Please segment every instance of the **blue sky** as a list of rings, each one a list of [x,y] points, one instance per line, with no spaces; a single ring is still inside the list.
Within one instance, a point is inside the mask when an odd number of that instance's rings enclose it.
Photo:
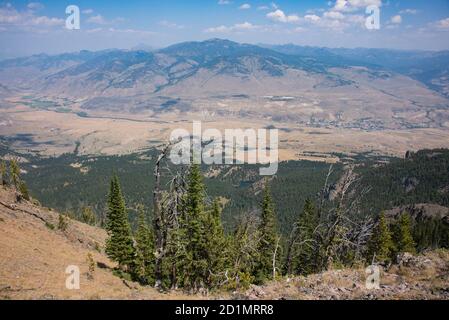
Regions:
[[[25,55],[44,52],[53,53],[76,51],[83,49],[96,50],[111,48],[132,48],[140,44],[158,48],[179,42],[212,38],[225,38],[241,42],[278,44],[285,43],[333,47],[382,47],[386,48],[436,50],[449,49],[449,0],[314,0],[277,1],[225,0],[166,0],[162,1],[140,0],[119,1],[111,0],[75,0],[69,1],[43,0],[38,2],[32,1],[16,1],[0,2],[0,58]],[[79,6],[81,13],[81,30],[67,30],[65,26],[65,8],[69,5]],[[365,26],[366,8],[369,4],[380,7],[380,30],[367,30]]]

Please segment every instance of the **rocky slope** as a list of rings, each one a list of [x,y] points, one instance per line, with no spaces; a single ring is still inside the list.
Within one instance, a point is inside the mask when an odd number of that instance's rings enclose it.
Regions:
[[[409,254],[405,254],[399,257],[399,263],[381,271],[379,289],[367,289],[366,284],[367,274],[363,268],[332,270],[306,277],[293,278],[270,283],[265,286],[253,286],[243,294],[237,296],[242,299],[322,300],[430,300],[449,300],[449,252],[445,250],[436,250],[417,257]]]

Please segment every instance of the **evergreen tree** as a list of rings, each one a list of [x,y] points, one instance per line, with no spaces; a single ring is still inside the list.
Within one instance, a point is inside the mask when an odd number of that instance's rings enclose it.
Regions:
[[[408,213],[404,212],[399,218],[394,227],[394,240],[397,253],[402,253],[406,252],[411,253],[416,253],[416,245],[413,238],[412,233],[412,229],[411,225],[410,216]]]
[[[179,285],[183,285],[187,282],[185,281],[187,254],[187,245],[188,239],[186,235],[186,228],[184,227],[183,216],[178,217],[178,222],[176,228],[172,228],[168,230],[166,250],[165,257],[163,261],[163,268],[164,278],[163,287],[170,287],[173,289],[177,289]]]
[[[28,189],[26,183],[23,181],[19,181],[19,191],[22,196],[24,199],[29,201],[30,199],[30,197]]]
[[[107,229],[109,237],[106,242],[106,252],[110,259],[118,263],[120,269],[128,272],[132,271],[135,255],[131,230],[126,211],[124,198],[122,194],[118,177],[114,176],[111,180],[109,197],[108,200],[107,223],[106,229]]]
[[[183,263],[184,279],[185,285],[191,289],[196,290],[205,285],[205,281],[208,277],[209,272],[208,267],[208,246],[206,233],[210,231],[205,229],[205,191],[199,166],[193,164],[189,172],[187,192],[185,202],[184,215],[181,228],[183,228],[181,241],[185,247],[185,260]]]
[[[3,159],[0,163],[0,183],[5,186],[7,185],[7,168],[6,164],[4,160]]]
[[[258,220],[256,216],[251,214],[244,214],[239,219],[236,230],[233,235],[227,238],[230,247],[228,257],[231,262],[230,275],[231,280],[227,287],[234,289],[241,288],[248,288],[251,283],[254,283],[254,277],[253,273],[259,261],[258,241]]]
[[[273,259],[278,241],[278,237],[276,229],[276,219],[271,194],[268,185],[266,185],[263,198],[262,205],[261,222],[258,229],[259,239],[258,249],[259,257],[255,272],[256,282],[261,283],[273,276]]]
[[[369,263],[375,256],[375,260],[382,262],[391,262],[391,257],[394,247],[392,240],[392,236],[384,213],[383,211],[380,215],[379,220],[376,226],[373,231],[373,234],[369,242],[368,247],[368,254],[367,258]]]
[[[18,161],[15,159],[11,159],[10,164],[10,177],[12,181],[13,186],[17,189],[19,188],[20,176],[20,169]]]
[[[138,279],[144,284],[152,284],[154,280],[154,249],[153,236],[151,232],[148,224],[146,220],[143,206],[140,206],[139,209],[138,226],[135,238],[136,242],[136,255],[135,272]]]
[[[210,287],[215,287],[219,282],[226,266],[227,242],[224,233],[224,231],[221,220],[221,215],[222,211],[218,199],[215,199],[211,209],[206,214],[205,228],[206,232],[205,234],[206,238],[205,240],[208,245],[207,250],[207,258],[209,274],[207,285]]]
[[[90,225],[95,225],[96,223],[96,218],[95,214],[91,208],[90,207],[87,207],[83,208],[81,217],[82,221],[83,222]]]
[[[296,248],[294,258],[295,263],[294,268],[297,274],[307,275],[313,273],[315,270],[315,260],[314,247],[315,231],[318,224],[318,218],[317,211],[312,201],[311,202],[308,198],[305,203],[302,215],[298,218],[297,225],[297,230],[298,234],[297,239],[298,246]]]

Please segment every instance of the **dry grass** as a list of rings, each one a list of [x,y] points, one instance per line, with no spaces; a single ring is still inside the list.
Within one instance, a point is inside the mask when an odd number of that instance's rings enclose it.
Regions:
[[[57,230],[58,220],[58,214],[35,206],[26,202],[16,204],[16,209],[12,210],[0,204],[0,299],[152,299],[198,299],[202,296],[192,296],[179,292],[173,292],[169,294],[162,294],[152,288],[142,287],[134,283],[130,285],[133,289],[128,288],[121,279],[113,275],[111,268],[115,265],[102,253],[97,250],[98,246],[102,249],[106,236],[105,230],[86,225],[69,219],[67,231]],[[65,285],[67,276],[66,269],[68,265],[77,265],[80,269],[80,290],[68,290]],[[0,201],[6,204],[14,204],[14,197],[11,192],[0,187]],[[88,276],[89,270],[89,263],[86,258],[90,252],[96,265],[92,278]],[[49,224],[55,226],[54,230],[48,228]]]
[[[197,113],[180,115],[172,114],[164,114],[157,118],[122,114],[98,114],[99,118],[83,118],[73,114],[65,114],[48,111],[31,110],[25,106],[0,110],[0,117],[5,121],[0,126],[0,135],[11,136],[18,134],[30,134],[36,144],[32,149],[38,151],[44,155],[56,155],[74,151],[76,142],[80,142],[79,154],[126,154],[157,145],[169,140],[172,130],[182,128],[192,132],[192,121],[201,119],[201,115]],[[328,154],[341,152],[349,154],[374,151],[386,155],[402,156],[406,151],[427,148],[449,147],[449,130],[444,128],[367,131],[356,129],[326,128],[309,128],[296,125],[290,122],[277,122],[275,127],[284,129],[279,131],[279,160],[301,159],[334,163],[339,159]],[[265,128],[273,124],[272,120],[256,117],[249,122],[245,118],[215,116],[212,120],[203,122],[203,129],[216,128],[224,134],[224,129],[241,128]],[[29,146],[16,142],[13,147],[24,152],[30,150]],[[117,119],[122,117],[127,119]]]

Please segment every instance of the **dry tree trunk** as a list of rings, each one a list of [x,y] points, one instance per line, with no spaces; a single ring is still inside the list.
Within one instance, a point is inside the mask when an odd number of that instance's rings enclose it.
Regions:
[[[276,258],[279,245],[279,243],[281,239],[281,237],[278,237],[276,244],[275,250],[273,254],[273,258],[272,262],[273,268],[273,280],[277,279],[276,278]]]

